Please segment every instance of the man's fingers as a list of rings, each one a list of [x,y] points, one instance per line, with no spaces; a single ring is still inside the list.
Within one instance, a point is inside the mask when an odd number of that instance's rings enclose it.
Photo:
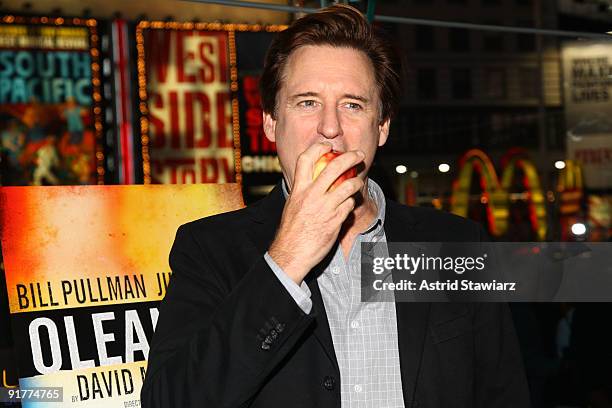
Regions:
[[[337,207],[337,212],[339,219],[340,223],[344,222],[350,213],[354,208],[356,203],[355,199],[352,195],[343,202]]]
[[[312,181],[314,165],[319,158],[332,150],[332,143],[322,142],[320,143],[316,143],[310,146],[303,152],[299,156],[297,160],[296,165],[293,188],[301,188],[302,185],[307,185]]]
[[[360,151],[349,151],[342,154],[329,162],[329,163],[318,176],[314,183],[316,187],[315,188],[321,192],[326,192],[330,187],[342,174],[363,161],[365,155]]]
[[[337,187],[332,191],[328,192],[326,196],[326,200],[330,207],[330,208],[334,208],[338,207],[362,188],[364,184],[363,180],[357,177],[353,177],[344,181]]]

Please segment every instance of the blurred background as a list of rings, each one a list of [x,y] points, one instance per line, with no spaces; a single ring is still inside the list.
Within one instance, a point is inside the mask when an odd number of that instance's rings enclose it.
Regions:
[[[406,62],[404,96],[387,144],[380,150],[371,174],[390,197],[408,205],[433,207],[477,220],[498,241],[611,241],[612,207],[612,0],[361,0],[346,2],[360,9],[399,49]],[[334,3],[329,1],[241,1],[111,0],[1,0],[0,5],[0,185],[43,185],[240,182],[247,205],[265,195],[281,177],[274,145],[263,137],[258,81],[265,53],[274,35],[304,13]],[[516,304],[512,305],[535,407],[612,407],[612,316],[609,304]],[[3,274],[0,274],[0,364],[3,386],[17,383]]]

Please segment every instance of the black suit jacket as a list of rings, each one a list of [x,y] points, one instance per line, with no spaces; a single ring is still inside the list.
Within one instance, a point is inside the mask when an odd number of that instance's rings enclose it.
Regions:
[[[323,261],[305,279],[312,293],[313,310],[306,316],[278,280],[263,258],[274,236],[285,202],[279,183],[267,197],[247,208],[194,221],[180,227],[170,254],[170,263],[173,274],[167,294],[161,305],[159,319],[152,343],[147,372],[141,394],[142,406],[146,408],[212,407],[219,408],[253,407],[258,408],[291,407],[325,408],[340,407],[340,375],[325,310],[316,279],[328,260]],[[398,303],[396,307],[397,324],[403,393],[406,407],[470,407],[528,407],[529,397],[516,337],[507,305],[499,303]],[[476,223],[436,210],[409,207],[387,200],[384,228],[388,242],[417,241],[481,241],[481,229]]]

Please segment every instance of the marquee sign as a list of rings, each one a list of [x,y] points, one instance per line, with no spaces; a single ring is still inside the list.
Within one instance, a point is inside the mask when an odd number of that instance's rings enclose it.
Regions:
[[[24,17],[7,15],[0,19],[0,147],[2,158],[0,162],[1,185],[14,185],[104,184],[104,155],[101,141],[102,131],[100,79],[99,42],[96,19]]]
[[[610,116],[612,109],[612,44],[608,42],[577,41],[564,43],[562,49],[562,58],[564,85],[564,103],[567,133],[567,158],[581,164],[584,176],[585,187],[592,189],[609,190],[612,186],[612,123]]]
[[[144,22],[138,24],[136,31],[138,62],[139,103],[144,183],[221,183],[242,181],[242,169],[240,150],[239,86],[236,52],[236,32],[251,31],[273,32],[285,28],[281,26],[272,26],[208,23]]]
[[[281,177],[281,170],[276,151],[276,144],[266,138],[263,129],[261,98],[259,86],[259,82],[263,69],[265,55],[274,37],[274,32],[259,31],[261,32],[236,32],[236,45],[238,76],[238,94],[240,109],[240,130],[241,164],[243,184],[243,192],[246,202],[252,201],[266,194]]]

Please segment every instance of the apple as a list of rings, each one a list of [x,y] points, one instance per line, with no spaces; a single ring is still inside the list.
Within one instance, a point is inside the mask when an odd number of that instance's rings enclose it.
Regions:
[[[342,154],[342,153],[336,151],[332,151],[325,154],[319,158],[315,164],[313,172],[313,180],[316,179],[326,166],[334,159]],[[349,178],[355,177],[357,174],[356,168],[352,167],[340,175],[333,183],[330,187],[329,191],[333,190],[345,180]]]

